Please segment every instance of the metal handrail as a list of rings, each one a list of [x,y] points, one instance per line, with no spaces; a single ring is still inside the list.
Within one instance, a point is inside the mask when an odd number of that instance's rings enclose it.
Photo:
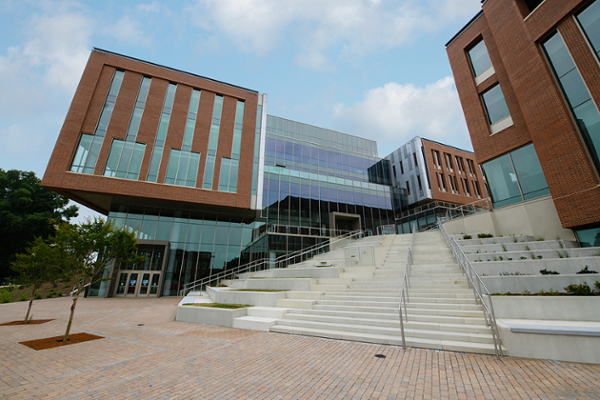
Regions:
[[[414,246],[414,242],[417,231],[416,224],[413,222],[412,229],[411,243],[408,249],[406,262],[404,271],[403,282],[400,294],[399,306],[398,310],[399,312],[399,316],[402,340],[402,347],[404,351],[406,348],[406,342],[405,337],[404,324],[402,312],[402,305],[404,302],[404,312],[406,320],[408,321],[407,307],[406,304],[410,300],[408,292],[408,288],[406,288],[410,286],[410,275],[412,271]]]
[[[247,272],[254,272],[271,268],[274,264],[276,269],[281,265],[285,265],[291,258],[301,257],[305,254],[311,253],[315,253],[324,248],[332,245],[344,240],[350,239],[356,236],[359,239],[365,236],[364,231],[358,230],[338,237],[334,239],[330,238],[326,243],[322,243],[315,247],[316,245],[312,246],[307,249],[303,249],[302,253],[293,255],[283,254],[274,260],[263,258],[231,269],[225,270],[216,274],[196,280],[185,285],[179,292],[180,297],[187,291],[192,290],[198,286],[202,287],[214,282],[222,280],[228,277]]]
[[[478,305],[480,301],[484,308],[484,316],[486,321],[486,325],[491,327],[494,345],[495,353],[498,360],[503,357],[502,345],[501,344],[490,292],[480,277],[472,266],[466,255],[454,239],[446,231],[443,225],[443,221],[438,218],[438,226],[448,246],[452,252],[454,258],[460,266],[464,274],[466,275],[469,282],[474,291],[475,301]],[[485,294],[489,300],[489,308],[483,296]]]

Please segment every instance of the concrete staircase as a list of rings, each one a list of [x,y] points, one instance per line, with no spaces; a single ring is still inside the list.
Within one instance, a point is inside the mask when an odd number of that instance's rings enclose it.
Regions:
[[[376,252],[376,265],[372,267],[344,267],[338,278],[317,279],[317,284],[311,285],[311,291],[288,292],[286,298],[277,300],[277,307],[287,309],[286,313],[275,319],[269,331],[393,345],[402,345],[398,312],[399,298],[410,235],[391,235],[384,238]],[[493,354],[494,350],[491,329],[486,326],[482,306],[475,302],[473,292],[452,258],[440,233],[435,232],[417,233],[415,241],[415,252],[408,303],[408,320],[405,325],[406,346],[456,351]]]

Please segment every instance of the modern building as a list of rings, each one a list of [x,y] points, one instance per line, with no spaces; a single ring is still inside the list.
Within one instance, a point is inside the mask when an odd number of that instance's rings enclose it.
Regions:
[[[123,265],[105,273],[113,279],[97,284],[90,293],[96,296],[149,296],[176,295],[185,284],[256,259],[273,259],[281,254],[308,247],[343,232],[359,229],[376,233],[378,226],[394,224],[395,216],[406,204],[402,190],[391,185],[390,160],[378,158],[374,141],[267,115],[267,96],[256,91],[94,48],[82,76],[42,181],[43,185],[105,215],[119,226],[126,226],[138,232],[140,253],[146,254],[145,262],[135,265]]]
[[[447,51],[476,156],[485,173],[495,209],[550,195],[563,228],[571,229],[583,246],[600,246],[600,115],[598,109],[600,98],[600,0],[484,0],[481,11],[447,43]]]
[[[412,228],[412,223],[416,222],[420,230],[435,223],[438,217],[446,216],[449,211],[461,205],[472,204],[476,206],[484,206],[488,197],[486,182],[480,167],[476,162],[474,153],[417,136],[387,156],[386,159],[390,160],[392,171],[392,185],[404,189],[408,204],[408,208],[398,213],[396,221],[399,233],[409,233]]]

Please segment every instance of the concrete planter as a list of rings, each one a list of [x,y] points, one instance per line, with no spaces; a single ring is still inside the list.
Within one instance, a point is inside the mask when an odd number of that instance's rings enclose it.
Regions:
[[[492,298],[496,318],[517,319],[552,320],[577,321],[585,321],[596,322],[600,321],[600,296],[491,296]]]
[[[578,284],[587,283],[593,290],[595,281],[600,279],[600,274],[591,274],[579,275],[575,274],[567,275],[541,275],[516,276],[482,276],[481,279],[491,293],[504,293],[508,292],[518,294],[527,290],[532,293],[537,293],[541,290],[549,291],[550,289],[561,292],[565,292],[564,287],[573,284]]]
[[[234,318],[242,317],[247,315],[247,308],[235,309],[221,309],[204,307],[186,306],[178,306],[177,310],[176,319],[177,321],[194,323],[226,327],[232,327]]]
[[[211,299],[216,303],[229,304],[243,304],[266,307],[276,307],[276,303],[278,299],[286,299],[286,292],[242,292],[226,288],[211,288],[207,288],[207,293]]]

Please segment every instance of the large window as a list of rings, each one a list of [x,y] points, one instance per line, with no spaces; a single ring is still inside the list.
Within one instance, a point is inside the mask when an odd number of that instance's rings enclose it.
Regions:
[[[536,153],[533,144],[530,144],[485,163],[482,166],[488,181],[494,207],[500,207],[549,194],[549,189]]]
[[[499,85],[496,85],[481,95],[485,106],[490,124],[492,125],[506,118],[510,115],[503,93]]]
[[[483,75],[490,76],[493,72],[492,65],[487,49],[483,40],[482,40],[473,47],[468,51],[469,58],[472,66],[475,77],[480,77]]]
[[[596,106],[560,34],[557,32],[542,44],[558,79],[569,104],[574,114],[584,140],[597,168],[600,169],[600,161],[599,157],[600,149],[600,115]]]
[[[576,16],[579,22],[596,53],[596,54],[600,56],[600,1],[595,0],[590,5]]]

